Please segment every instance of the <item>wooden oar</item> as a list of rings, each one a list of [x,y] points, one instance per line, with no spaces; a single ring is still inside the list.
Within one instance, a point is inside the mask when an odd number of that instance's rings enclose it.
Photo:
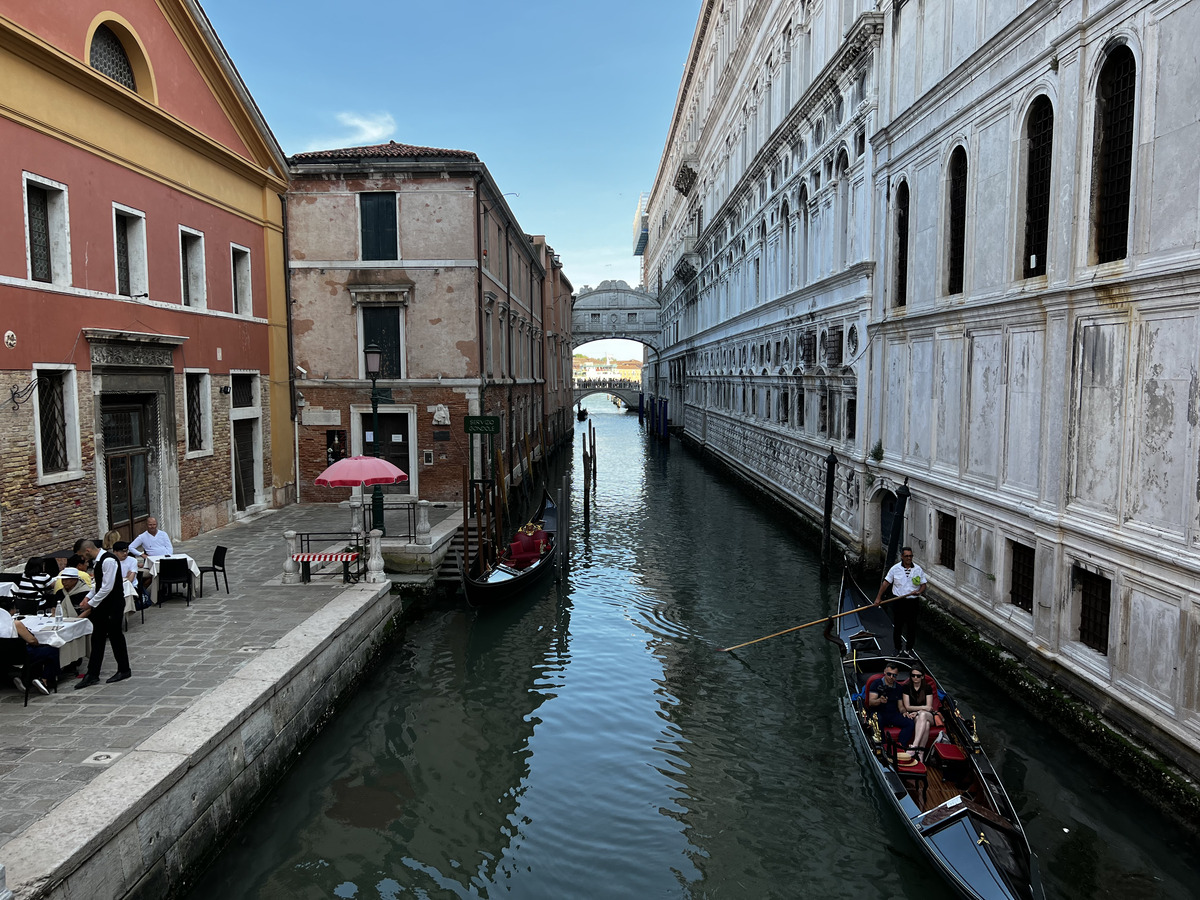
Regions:
[[[725,648],[718,648],[716,652],[727,652],[778,636],[826,622],[831,622],[839,618],[871,608],[876,604],[872,603],[858,608],[819,619],[811,622],[796,626],[762,637]],[[893,597],[881,602],[880,607],[899,598]]]

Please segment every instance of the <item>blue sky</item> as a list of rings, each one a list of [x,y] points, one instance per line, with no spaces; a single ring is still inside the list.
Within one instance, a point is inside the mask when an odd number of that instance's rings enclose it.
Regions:
[[[697,0],[604,0],[588,3],[541,0],[521,2],[342,0],[333,3],[302,0],[281,4],[250,0],[200,1],[286,153],[388,141],[475,151],[485,163],[508,200],[526,232],[547,235],[575,289],[615,278],[637,285],[640,259],[632,256],[632,224],[638,195],[652,186],[701,3]]]

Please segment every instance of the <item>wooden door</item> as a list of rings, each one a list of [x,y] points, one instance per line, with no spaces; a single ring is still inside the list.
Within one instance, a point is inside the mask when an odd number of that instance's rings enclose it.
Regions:
[[[379,456],[409,474],[411,468],[409,430],[409,416],[404,413],[381,413],[378,418],[381,435]],[[364,413],[362,419],[364,442],[363,456],[373,456],[375,452],[372,429],[372,414]],[[407,481],[402,483],[382,486],[384,494],[406,495],[410,493],[410,485]]]
[[[117,530],[126,541],[143,531],[150,514],[149,487],[149,449],[146,431],[146,411],[143,405],[105,405],[102,412],[105,453],[109,530]]]

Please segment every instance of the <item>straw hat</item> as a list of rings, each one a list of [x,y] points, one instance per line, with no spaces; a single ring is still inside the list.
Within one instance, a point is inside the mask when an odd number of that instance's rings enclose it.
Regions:
[[[911,751],[897,751],[896,756],[897,765],[905,767],[912,767],[918,765],[919,761]]]

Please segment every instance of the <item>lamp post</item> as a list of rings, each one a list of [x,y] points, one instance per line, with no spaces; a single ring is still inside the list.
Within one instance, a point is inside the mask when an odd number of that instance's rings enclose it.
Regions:
[[[364,349],[365,368],[372,385],[371,395],[372,413],[372,436],[373,456],[378,459],[380,455],[380,444],[377,381],[380,372],[382,352],[376,344],[370,343]],[[383,494],[381,485],[377,484],[373,486],[372,505],[372,527],[386,536]]]

